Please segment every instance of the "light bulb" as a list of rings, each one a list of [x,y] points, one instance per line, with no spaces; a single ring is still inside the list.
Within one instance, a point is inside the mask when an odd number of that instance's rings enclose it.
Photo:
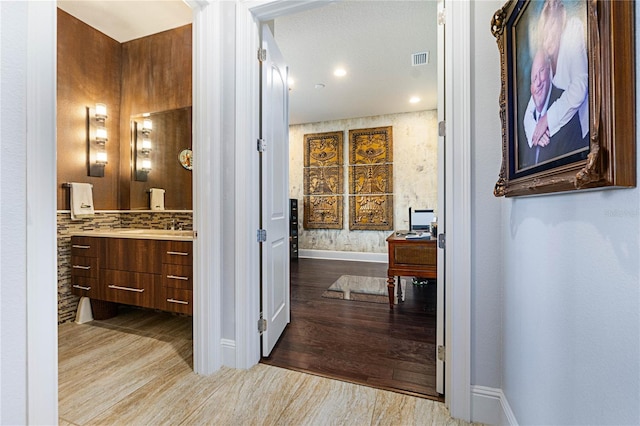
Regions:
[[[107,155],[106,151],[98,151],[96,154],[96,163],[99,164],[107,164]]]
[[[97,142],[103,143],[107,141],[108,140],[107,135],[107,129],[104,127],[97,127],[95,137]]]

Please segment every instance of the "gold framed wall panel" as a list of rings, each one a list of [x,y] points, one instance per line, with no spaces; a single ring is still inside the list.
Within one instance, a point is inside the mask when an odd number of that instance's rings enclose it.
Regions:
[[[349,230],[393,230],[393,143],[392,126],[365,129],[349,130]]]
[[[306,229],[343,229],[343,195],[322,195],[318,196],[312,195],[305,195],[303,199],[304,204],[303,227]]]
[[[343,176],[344,172],[343,165],[343,131],[308,134],[304,134],[303,203],[304,207],[303,224],[304,229],[343,229],[343,199],[344,185]]]
[[[349,195],[349,230],[393,230],[393,195]]]

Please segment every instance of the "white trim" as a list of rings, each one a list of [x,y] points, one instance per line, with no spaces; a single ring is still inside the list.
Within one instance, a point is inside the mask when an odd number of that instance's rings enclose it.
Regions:
[[[259,136],[259,63],[257,57],[259,42],[258,24],[249,10],[247,3],[241,2],[236,4],[235,15],[235,35],[236,39],[235,60],[235,123],[235,199],[235,212],[238,212],[235,221],[235,319],[236,367],[246,369],[258,363],[261,355],[260,339],[257,328],[260,310],[260,247],[256,239],[256,233],[259,226],[259,158],[256,148],[256,142]]]
[[[445,65],[447,76],[445,84],[447,141],[445,148],[446,176],[446,189],[445,226],[447,253],[445,260],[446,291],[445,310],[445,343],[446,347],[445,378],[445,400],[452,417],[469,421],[471,401],[470,386],[471,365],[470,322],[471,255],[471,147],[470,140],[471,118],[471,73],[471,22],[470,15],[471,3],[451,0],[446,0],[445,53]]]
[[[221,310],[222,268],[221,259],[223,240],[220,236],[222,232],[222,182],[218,177],[212,178],[213,173],[221,174],[222,136],[222,110],[221,106],[222,68],[221,40],[217,35],[218,27],[221,23],[220,3],[191,2],[191,6],[201,6],[194,9],[193,30],[193,132],[194,160],[193,217],[194,229],[199,235],[194,241],[194,308],[193,323],[194,345],[194,370],[197,374],[208,375],[218,370],[222,364],[221,331],[222,323]]]
[[[236,344],[234,340],[228,339],[221,339],[222,355],[222,364],[227,367],[233,368],[237,368],[236,363]]]
[[[338,251],[324,250],[302,249],[299,252],[299,257],[302,258],[323,259],[330,260],[355,261],[383,263],[388,263],[388,253],[372,253],[358,252]]]
[[[472,400],[471,404],[472,414],[471,418],[473,422],[497,425],[502,425],[519,426],[516,418],[508,402],[506,397],[501,389],[482,386],[471,386]]]
[[[27,273],[26,277],[27,343],[27,414],[28,424],[54,424],[58,423],[57,290],[57,276],[56,199],[56,18],[56,2],[28,2],[27,11],[26,127],[26,147],[27,153],[26,176],[26,255]]]

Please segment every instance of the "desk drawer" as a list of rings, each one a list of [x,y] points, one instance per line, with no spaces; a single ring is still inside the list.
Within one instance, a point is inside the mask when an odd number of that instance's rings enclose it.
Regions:
[[[73,256],[98,257],[99,253],[100,239],[98,238],[91,237],[71,236],[71,253]]]
[[[71,256],[71,276],[78,276],[94,278],[98,278],[98,258],[78,256]]]
[[[395,264],[420,265],[431,265],[435,266],[437,263],[437,249],[435,245],[424,246],[412,245],[396,245],[394,249]]]
[[[165,302],[166,310],[168,311],[193,315],[193,309],[192,305],[193,299],[193,295],[192,291],[169,288],[166,288],[165,291],[166,298]]]
[[[81,276],[71,276],[72,294],[82,297],[86,297],[95,298],[99,297],[99,291],[98,282],[97,278],[89,278]]]
[[[111,270],[104,270],[103,280],[105,299],[112,302],[148,307],[153,307],[154,295],[155,289],[159,287],[160,275],[125,271]]]
[[[162,264],[162,279],[163,287],[188,290],[192,290],[192,273],[193,267],[190,265]]]
[[[192,257],[193,243],[184,241],[162,241],[162,262],[168,264],[192,265]]]

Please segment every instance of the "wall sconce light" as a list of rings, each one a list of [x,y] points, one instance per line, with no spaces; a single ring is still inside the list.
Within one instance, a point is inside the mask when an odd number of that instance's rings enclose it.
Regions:
[[[144,118],[141,123],[137,121],[134,121],[134,154],[135,159],[134,163],[135,179],[137,181],[147,181],[148,175],[152,168],[151,156],[152,144],[150,137],[153,127],[152,119]]]
[[[108,137],[107,130],[105,126],[105,122],[107,118],[107,108],[105,104],[97,103],[94,108],[87,107],[87,135],[88,157],[88,175],[95,177],[103,177],[105,166],[107,162],[106,142],[108,141]]]

